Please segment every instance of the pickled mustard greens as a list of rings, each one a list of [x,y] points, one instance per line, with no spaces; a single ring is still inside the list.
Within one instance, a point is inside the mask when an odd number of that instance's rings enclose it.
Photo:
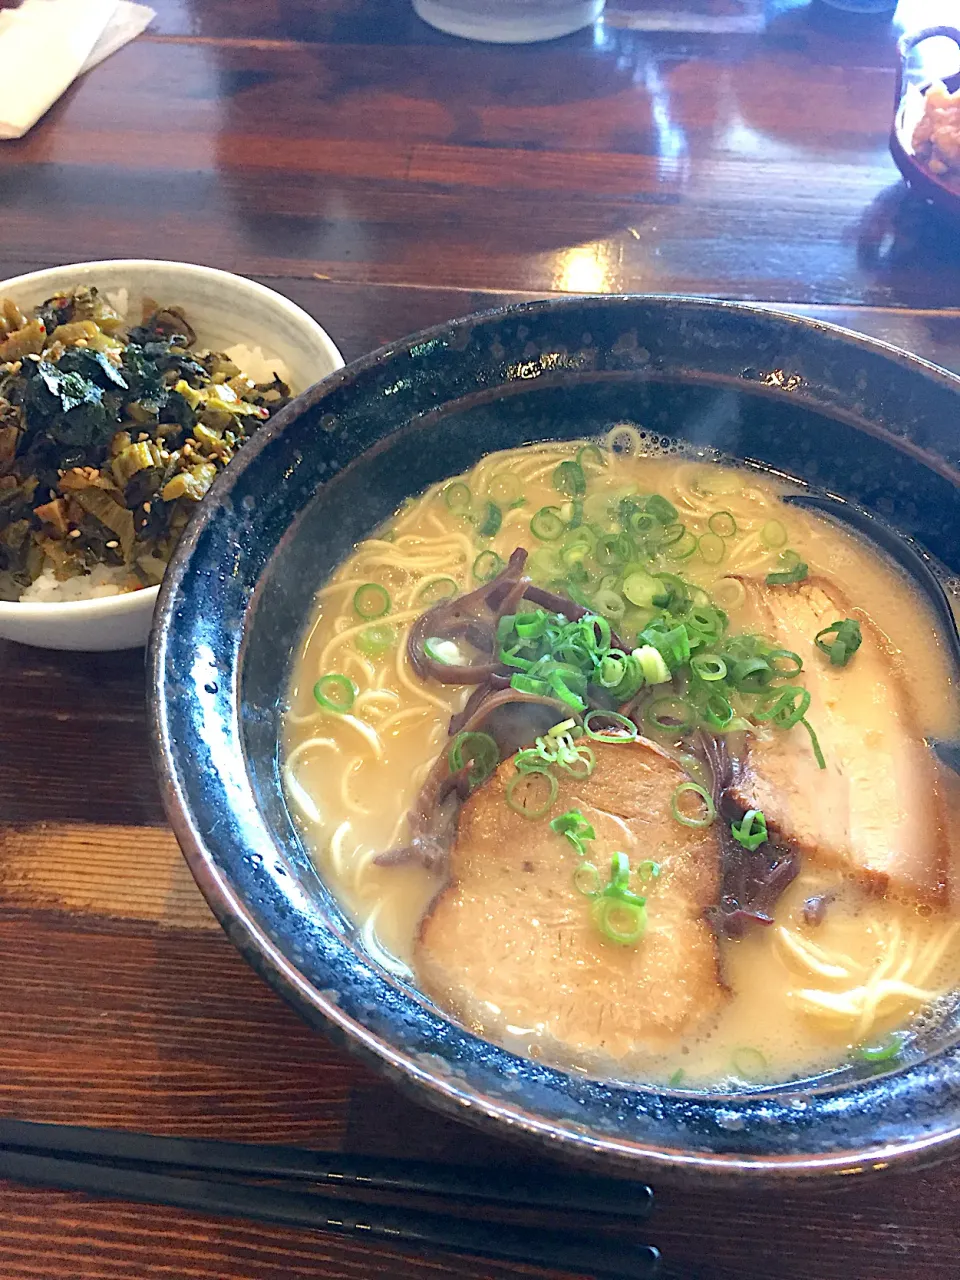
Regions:
[[[360,544],[317,595],[317,609],[295,669],[286,721],[284,771],[287,793],[326,881],[357,919],[364,945],[380,963],[422,984],[430,997],[509,1047],[584,1069],[676,1083],[692,1088],[724,1081],[740,1088],[849,1063],[880,1068],[909,1050],[910,1020],[960,981],[960,929],[950,888],[956,783],[941,775],[924,738],[956,736],[956,714],[932,619],[909,583],[871,548],[819,516],[781,502],[785,486],[767,477],[667,450],[633,427],[621,426],[602,441],[539,445],[493,454],[408,503],[382,533]],[[511,957],[552,956],[540,970],[510,972]]]
[[[157,583],[191,511],[245,440],[289,399],[289,388],[277,378],[258,386],[223,354],[195,350],[196,336],[182,312],[145,303],[143,323],[129,329],[96,288],[51,297],[28,316],[9,300],[0,300],[0,600],[17,600],[47,567],[61,580],[80,577],[99,565],[123,571],[124,590]]]

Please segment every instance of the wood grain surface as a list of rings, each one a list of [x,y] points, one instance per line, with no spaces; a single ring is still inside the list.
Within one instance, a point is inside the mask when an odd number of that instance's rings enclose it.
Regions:
[[[279,288],[323,322],[348,359],[404,334],[477,309],[558,292],[665,291],[757,300],[818,316],[896,343],[960,372],[960,236],[908,197],[887,154],[898,30],[948,17],[954,0],[903,2],[897,25],[838,19],[806,0],[610,0],[605,25],[544,46],[476,46],[442,36],[418,21],[405,0],[153,0],[159,16],[147,34],[75,85],[25,140],[0,144],[0,276],[70,260],[140,255],[189,259],[241,271]],[[425,1112],[307,1029],[248,969],[212,921],[166,826],[148,756],[142,654],[64,655],[0,644],[0,1112],[24,1118],[497,1164],[528,1163],[528,1153]],[[648,1233],[679,1280],[955,1280],[960,1274],[960,1166],[822,1192],[719,1193],[661,1188]],[[303,1232],[0,1183],[0,1280],[324,1280],[497,1278],[538,1272],[471,1260],[415,1256]]]

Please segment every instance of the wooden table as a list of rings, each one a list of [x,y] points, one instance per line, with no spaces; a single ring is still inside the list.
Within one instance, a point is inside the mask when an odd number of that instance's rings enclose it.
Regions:
[[[887,338],[960,371],[960,239],[907,199],[886,149],[894,83],[894,28],[853,21],[841,26],[793,0],[609,0],[607,25],[542,47],[481,47],[443,37],[419,23],[403,0],[151,0],[161,11],[151,31],[75,86],[26,140],[0,144],[0,277],[60,261],[142,255],[188,259],[251,274],[286,293],[322,320],[349,359],[399,334],[484,306],[553,292],[686,291],[787,305]],[[305,1027],[239,960],[198,895],[165,823],[146,748],[142,655],[68,656],[4,645],[0,659],[0,1110],[18,1117],[497,1163],[527,1157],[416,1108]],[[750,1194],[661,1190],[649,1235],[687,1280],[946,1280],[960,1275],[960,1165],[838,1191]],[[466,1260],[421,1259],[312,1234],[0,1184],[0,1278],[110,1280],[507,1277],[518,1270]],[[916,26],[947,15],[953,0],[915,0],[901,16]]]

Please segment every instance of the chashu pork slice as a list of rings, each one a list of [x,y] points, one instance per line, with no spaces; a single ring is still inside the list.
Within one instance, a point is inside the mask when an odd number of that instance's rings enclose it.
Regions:
[[[818,769],[807,732],[800,724],[788,731],[761,730],[753,737],[731,794],[744,808],[759,808],[780,836],[820,860],[849,869],[880,890],[887,889],[934,903],[945,897],[949,848],[936,762],[920,732],[903,677],[885,639],[868,618],[859,617],[863,644],[843,668],[835,666],[814,644],[816,634],[834,622],[856,615],[839,589],[824,578],[783,586],[746,582],[757,605],[762,629],[783,647],[802,656],[804,670],[800,679],[812,694],[808,718],[818,736],[827,767]]]
[[[718,897],[720,852],[714,831],[683,827],[671,814],[671,797],[677,785],[688,778],[676,763],[650,742],[615,744],[594,743],[597,765],[590,779],[576,781],[565,775],[552,811],[542,820],[529,820],[506,805],[506,788],[515,771],[509,760],[463,804],[450,865],[450,880],[422,922],[414,961],[423,989],[480,1033],[491,1037],[539,1035],[556,1055],[622,1061],[635,1052],[660,1051],[716,1011],[727,996],[720,979],[717,942],[702,913]],[[597,833],[586,849],[606,884],[613,853],[626,852],[633,870],[648,858],[660,864],[661,876],[648,884],[648,929],[640,943],[626,946],[606,940],[591,918],[591,902],[574,887],[574,873],[583,860],[567,840],[550,829],[549,819],[571,808],[578,808]]]

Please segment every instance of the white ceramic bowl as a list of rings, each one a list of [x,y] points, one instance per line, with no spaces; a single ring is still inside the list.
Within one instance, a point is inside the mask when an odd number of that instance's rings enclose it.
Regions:
[[[182,307],[197,335],[199,347],[220,350],[239,344],[260,348],[266,357],[283,362],[293,394],[298,394],[344,365],[342,356],[326,332],[306,312],[281,295],[246,278],[203,266],[154,260],[134,259],[74,264],[33,272],[0,283],[0,298],[12,298],[24,311],[60,291],[88,285],[112,294],[127,290],[130,318],[136,323],[142,298],[149,297],[162,305]],[[0,602],[0,638],[42,647],[66,650],[116,650],[145,644],[159,588],[153,587],[126,594],[90,600],[59,603]]]

